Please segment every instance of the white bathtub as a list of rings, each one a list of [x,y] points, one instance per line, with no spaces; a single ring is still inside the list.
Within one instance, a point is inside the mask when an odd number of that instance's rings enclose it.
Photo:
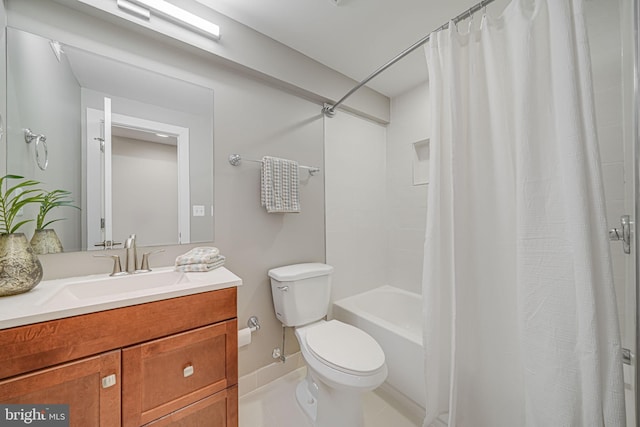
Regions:
[[[346,323],[356,326],[370,334],[383,348],[389,373],[386,384],[424,409],[426,400],[424,378],[424,357],[422,343],[422,322],[421,318],[422,304],[422,299],[421,295],[390,286],[383,286],[370,291],[336,301],[333,307],[333,317]]]

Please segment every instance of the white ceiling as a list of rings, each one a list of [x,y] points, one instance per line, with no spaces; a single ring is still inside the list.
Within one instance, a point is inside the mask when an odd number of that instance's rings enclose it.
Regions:
[[[476,4],[480,0],[336,0],[340,3],[335,6],[335,0],[196,0],[201,3],[278,41],[358,81],[362,80],[395,56],[445,22]],[[427,73],[423,50],[419,49],[370,82],[368,86],[388,96],[395,96],[426,80]],[[498,15],[489,5],[489,13]],[[224,28],[220,30],[224,39]]]

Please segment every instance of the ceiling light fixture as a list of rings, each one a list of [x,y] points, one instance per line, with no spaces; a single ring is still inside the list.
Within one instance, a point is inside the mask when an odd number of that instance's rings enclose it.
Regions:
[[[181,25],[188,27],[216,40],[220,40],[220,27],[212,23],[170,3],[164,0],[128,0],[131,2],[149,9],[154,12],[167,18]]]
[[[149,10],[132,3],[128,0],[117,0],[117,6],[121,9],[138,17],[149,21],[151,15]]]

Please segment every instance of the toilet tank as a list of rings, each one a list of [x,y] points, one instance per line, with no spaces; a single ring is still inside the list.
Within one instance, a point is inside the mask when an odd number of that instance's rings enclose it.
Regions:
[[[332,266],[321,263],[304,263],[280,267],[269,270],[268,274],[271,279],[271,285],[274,307],[277,318],[286,326],[294,327],[304,325],[322,319],[327,313],[330,297]]]

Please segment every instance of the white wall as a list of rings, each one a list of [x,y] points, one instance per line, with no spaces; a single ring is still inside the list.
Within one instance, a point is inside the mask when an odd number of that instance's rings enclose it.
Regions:
[[[137,246],[145,246],[173,244],[178,241],[178,171],[177,146],[114,136],[112,140],[113,198],[113,233],[120,241],[135,232]]]
[[[389,284],[417,293],[421,293],[422,267],[423,260],[428,184],[414,185],[413,176],[413,160],[415,155],[413,143],[430,138],[430,126],[429,85],[425,83],[406,93],[392,99],[391,112],[391,122],[388,127],[387,160],[387,203],[390,208],[388,226],[389,233],[388,278]]]
[[[387,249],[388,243],[387,223],[386,172],[386,128],[380,125],[363,119],[345,112],[339,112],[335,117],[325,119],[325,165],[327,172],[325,180],[326,214],[326,253],[327,263],[334,266],[332,299],[336,300],[386,284],[388,267]]]

